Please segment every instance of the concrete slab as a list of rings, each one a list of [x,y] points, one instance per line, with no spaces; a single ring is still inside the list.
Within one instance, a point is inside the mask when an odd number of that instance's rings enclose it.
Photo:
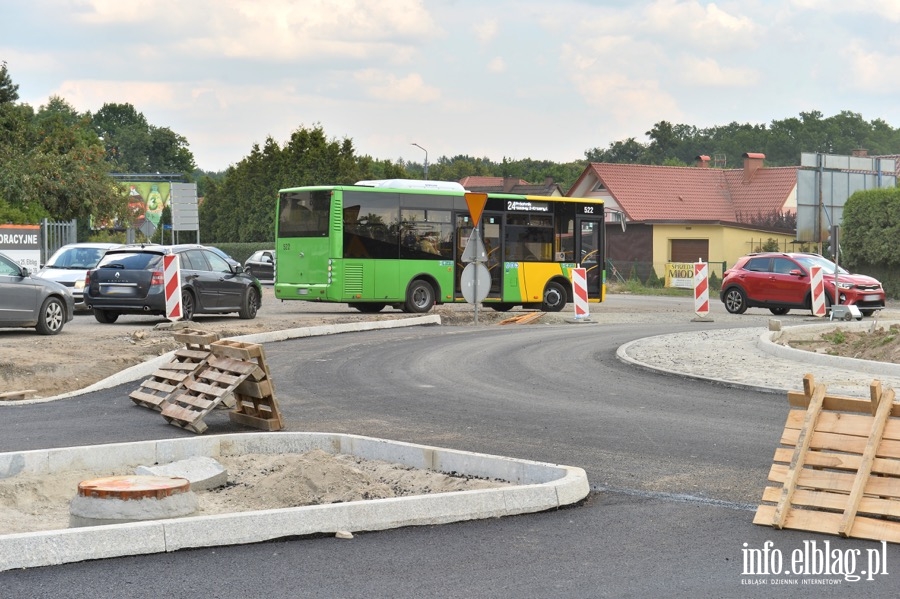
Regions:
[[[0,535],[0,571],[130,555],[175,551],[180,549],[261,542],[286,537],[325,533],[372,531],[405,526],[440,524],[473,519],[498,517],[554,509],[580,501],[590,493],[586,473],[580,468],[346,434],[287,432],[237,434],[6,453],[0,455],[0,479],[23,473],[47,473],[71,469],[133,468],[143,464],[166,463],[198,456],[214,459],[219,456],[246,453],[303,453],[314,449],[397,463],[402,465],[507,480],[516,486],[332,504],[150,521],[6,535]]]
[[[146,466],[142,465],[135,468],[135,474],[184,478],[190,482],[190,488],[194,491],[205,490],[223,486],[227,483],[227,472],[224,466],[213,458],[206,456],[193,456],[187,459],[156,465]]]

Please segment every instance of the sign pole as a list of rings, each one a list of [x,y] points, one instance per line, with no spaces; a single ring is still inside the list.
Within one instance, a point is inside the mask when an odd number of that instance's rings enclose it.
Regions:
[[[478,278],[477,274],[481,267],[483,250],[483,244],[481,236],[480,218],[485,207],[488,197],[486,193],[465,192],[465,198],[469,212],[473,222],[473,231],[471,241],[473,237],[477,240],[470,254],[475,265],[475,275],[473,280],[474,314],[474,323],[477,327],[478,321],[478,305],[480,302],[478,291]],[[464,261],[469,254],[464,252]],[[468,243],[466,249],[469,250]]]
[[[474,307],[474,325],[477,326],[478,324],[478,303],[480,302],[476,301],[473,303]],[[478,277],[476,276],[473,281],[473,294],[477,299],[478,295]],[[481,239],[480,223],[476,221],[474,229],[479,239]],[[481,263],[480,256],[476,256],[474,263],[476,264],[476,268]]]

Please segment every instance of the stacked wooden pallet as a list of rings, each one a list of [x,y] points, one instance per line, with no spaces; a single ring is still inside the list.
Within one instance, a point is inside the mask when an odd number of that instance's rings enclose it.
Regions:
[[[756,524],[795,529],[859,538],[900,542],[900,404],[895,403],[893,389],[883,390],[879,381],[872,381],[869,400],[828,395],[824,385],[815,383],[813,376],[808,374],[804,379],[804,392],[789,392],[790,411],[781,440],[782,446],[776,450],[769,480],[780,485],[766,487],[754,520]]]
[[[195,371],[187,375],[166,398],[160,414],[171,424],[201,434],[208,428],[203,418],[229,398],[234,398],[236,405],[230,416],[233,421],[265,430],[281,430],[283,424],[274,395],[274,389],[261,345],[227,340],[220,340],[210,343],[207,359]]]
[[[136,405],[161,412],[167,399],[184,379],[194,373],[204,365],[210,354],[210,344],[218,339],[219,334],[189,329],[183,329],[173,333],[174,339],[179,342],[186,344],[184,348],[176,350],[173,359],[153,372],[150,378],[142,382],[137,390],[133,391],[129,396]]]

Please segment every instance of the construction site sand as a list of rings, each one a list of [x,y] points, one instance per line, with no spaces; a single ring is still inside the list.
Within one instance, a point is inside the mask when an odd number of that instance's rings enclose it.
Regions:
[[[253,454],[219,457],[218,461],[227,469],[228,483],[223,487],[196,492],[200,507],[197,516],[292,507],[498,487],[509,483],[462,476],[451,476],[432,471],[407,467],[392,463],[315,450],[299,454]],[[78,483],[84,480],[105,476],[133,474],[131,470],[102,472],[74,471],[40,476],[22,475],[0,480],[0,534],[7,534],[69,528],[69,503],[76,494]]]

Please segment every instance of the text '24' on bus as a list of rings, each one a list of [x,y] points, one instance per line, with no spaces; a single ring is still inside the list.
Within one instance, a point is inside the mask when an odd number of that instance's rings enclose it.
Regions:
[[[456,183],[427,181],[390,180],[360,182],[355,185],[300,187],[280,190],[277,219],[275,294],[276,298],[346,303],[362,312],[378,312],[388,305],[413,313],[427,313],[434,305],[465,301],[461,288],[465,249],[474,228],[463,186]],[[483,262],[490,275],[490,288],[483,304],[500,312],[519,306],[551,312],[562,310],[572,299],[571,269],[579,266],[586,269],[588,302],[600,302],[605,298],[604,243],[604,204],[600,199],[488,194],[479,225],[485,251]]]

